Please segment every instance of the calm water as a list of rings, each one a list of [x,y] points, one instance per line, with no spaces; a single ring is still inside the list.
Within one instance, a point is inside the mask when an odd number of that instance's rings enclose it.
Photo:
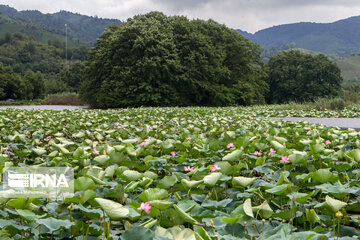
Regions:
[[[85,109],[88,107],[84,106],[76,106],[58,105],[25,105],[23,106],[0,106],[0,109],[7,108],[12,108],[29,110],[32,109],[49,110],[70,110],[81,109]]]

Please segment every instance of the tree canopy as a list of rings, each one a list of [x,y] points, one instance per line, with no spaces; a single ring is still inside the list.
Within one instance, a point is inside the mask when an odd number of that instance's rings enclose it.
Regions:
[[[176,16],[168,17],[159,12],[152,12],[145,15],[139,15],[129,20],[123,25],[109,27],[98,40],[96,47],[91,50],[80,94],[84,100],[94,107],[106,108],[111,107],[166,106],[177,106],[200,105],[215,106],[260,104],[265,102],[264,95],[268,88],[259,58],[259,48],[250,42],[235,31],[213,21],[194,20],[190,21],[185,17]]]
[[[20,74],[15,73],[10,66],[4,67],[2,63],[0,63],[0,100],[13,99],[34,99],[43,98],[45,93],[45,85],[43,75],[39,72],[34,73],[32,70],[28,70],[23,78]]]
[[[342,78],[340,74],[340,68],[323,54],[313,55],[301,52],[300,50],[282,51],[277,55],[271,57],[266,67],[266,71],[268,76],[267,81],[270,87],[270,90],[266,100],[270,103],[285,103],[291,101],[300,102],[313,101],[320,97],[330,97],[339,95],[341,91]]]

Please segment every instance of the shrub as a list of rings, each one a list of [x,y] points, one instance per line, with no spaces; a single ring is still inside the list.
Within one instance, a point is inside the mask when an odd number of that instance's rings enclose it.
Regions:
[[[46,97],[43,102],[44,105],[82,105],[84,104],[82,100],[79,98],[78,94],[74,93],[65,92],[63,93],[55,94],[51,94]]]
[[[315,101],[314,104],[315,108],[320,111],[329,110],[343,110],[346,106],[347,105],[345,101],[345,100],[340,97],[335,97],[337,98],[321,98]]]

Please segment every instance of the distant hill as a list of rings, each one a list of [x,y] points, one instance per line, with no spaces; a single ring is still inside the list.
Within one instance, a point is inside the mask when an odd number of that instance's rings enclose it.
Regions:
[[[83,15],[77,13],[73,13],[65,11],[61,11],[57,13],[49,14],[44,14],[39,11],[35,10],[18,11],[15,9],[6,5],[0,5],[0,12],[5,15],[12,17],[12,18],[25,20],[41,26],[49,32],[53,32],[65,36],[65,23],[68,27],[68,34],[82,42],[93,44],[96,40],[104,31],[109,25],[114,24],[121,24],[122,22],[116,19],[106,19],[94,17]]]
[[[46,44],[53,42],[58,42],[59,44],[65,42],[65,37],[61,31],[57,31],[31,22],[19,19],[15,19],[10,17],[6,15],[0,14],[0,37],[3,36],[4,38],[6,34],[20,33],[27,35],[31,37],[36,41]],[[68,46],[77,46],[81,44],[80,41],[75,39],[71,36],[69,36],[68,41]]]
[[[356,16],[331,23],[315,23],[305,22],[281,25],[261,30],[253,34],[238,30],[239,33],[253,42],[258,43],[267,47],[278,47],[289,44],[293,44],[296,48],[300,48],[316,52],[321,52],[327,54],[334,54],[340,56],[349,56],[352,54],[356,54],[360,53],[360,16]]]
[[[344,82],[348,82],[355,83],[355,82],[360,83],[360,56],[358,55],[354,56],[352,56],[347,58],[343,58],[338,60],[337,63],[341,70],[342,77],[344,78]]]

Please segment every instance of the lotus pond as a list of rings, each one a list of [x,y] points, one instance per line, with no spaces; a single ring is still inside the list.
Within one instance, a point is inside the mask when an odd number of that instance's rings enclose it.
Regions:
[[[40,198],[0,198],[0,239],[89,239],[156,240],[265,239],[358,239],[360,235],[360,181],[359,177],[360,155],[360,132],[309,124],[269,120],[266,116],[275,114],[270,108],[147,108],[112,110],[89,110],[55,111],[0,109],[0,169],[19,166],[71,167],[74,171],[74,196],[55,200]],[[359,113],[356,108],[344,117],[355,116]]]

